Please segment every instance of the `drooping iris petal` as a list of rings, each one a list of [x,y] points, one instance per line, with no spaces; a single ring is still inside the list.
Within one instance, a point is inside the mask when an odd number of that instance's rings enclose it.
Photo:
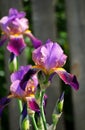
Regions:
[[[11,52],[15,54],[17,57],[20,53],[21,55],[21,53],[26,46],[26,44],[25,44],[22,36],[18,36],[20,37],[15,37],[11,38],[7,46],[7,49]]]
[[[0,117],[2,113],[4,108],[4,107],[12,100],[6,97],[2,98],[0,100]]]
[[[34,36],[30,31],[26,31],[25,34],[29,37],[32,42],[33,46],[35,49],[42,45],[42,41],[41,41]]]
[[[69,74],[71,73],[66,72],[66,70],[62,68],[56,68],[58,69],[54,69],[54,70],[64,82],[72,87],[77,90],[79,89],[79,84],[77,80],[75,75]]]
[[[67,56],[64,54],[62,48],[56,43],[51,42],[53,41],[48,40],[45,45],[41,46],[33,51],[33,60],[35,63],[35,64],[40,66],[44,68],[49,71],[51,68],[55,68],[63,66],[65,64]]]
[[[29,99],[27,102],[28,104],[28,108],[34,111],[39,113],[40,111],[39,105],[37,104],[34,98],[31,98],[33,99]]]

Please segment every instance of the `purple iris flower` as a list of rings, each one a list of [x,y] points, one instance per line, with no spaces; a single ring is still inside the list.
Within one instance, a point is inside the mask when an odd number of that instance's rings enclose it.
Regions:
[[[39,47],[42,43],[41,41],[34,37],[32,33],[29,30],[28,18],[27,20],[25,17],[26,16],[25,12],[18,12],[18,10],[13,8],[12,7],[9,11],[9,12],[8,16],[4,16],[0,21],[0,25],[2,32],[3,35],[2,36],[0,41],[0,45],[3,45],[5,41],[6,43],[7,39],[9,42],[7,46],[7,49],[11,52],[15,54],[17,56],[23,51],[26,46],[25,42],[24,41],[23,35],[25,35],[29,37],[32,42],[32,43],[34,47],[35,48]]]
[[[35,62],[35,66],[33,67],[38,68],[42,70],[47,74],[50,76],[56,73],[57,73],[62,80],[67,84],[71,86],[75,89],[77,90],[79,87],[78,80],[77,82],[76,76],[69,73],[63,68],[62,68],[66,62],[67,57],[64,53],[62,49],[59,44],[55,43],[51,42],[53,41],[48,40],[45,45],[43,45],[33,51],[33,53],[32,57],[34,62]]]
[[[11,77],[11,81],[12,83],[10,87],[10,90],[11,94],[6,97],[5,97],[1,99],[0,100],[0,116],[5,106],[9,103],[10,99],[15,98],[21,99],[22,100],[26,102],[31,101],[29,100],[35,99],[35,93],[37,89],[38,83],[37,74],[36,76],[36,71],[33,69],[32,69],[31,65],[27,65],[29,66],[21,66],[19,70],[13,73],[12,73]]]
[[[19,98],[23,98],[26,99],[28,97],[34,97],[37,87],[38,83],[38,80],[36,75],[36,71],[30,68],[32,67],[29,65],[27,66],[21,66],[19,70],[13,73],[12,73],[11,77],[11,81],[12,83],[10,87],[10,90],[12,94]]]

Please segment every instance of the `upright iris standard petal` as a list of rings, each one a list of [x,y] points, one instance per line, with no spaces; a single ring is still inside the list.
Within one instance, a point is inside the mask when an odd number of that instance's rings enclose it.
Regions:
[[[21,55],[21,53],[26,46],[26,45],[22,36],[17,36],[19,37],[11,37],[9,42],[7,46],[7,49],[11,52],[15,54],[17,57],[20,53]]]
[[[56,43],[51,42],[53,41],[48,40],[45,45],[42,46],[37,49],[36,48],[33,52],[33,61],[34,61],[36,65],[44,67],[48,72],[51,68],[63,66],[65,64],[67,56],[63,53],[63,51],[60,46]]]
[[[72,87],[77,90],[79,89],[79,84],[76,78],[76,76],[69,73],[64,70],[66,69],[60,68],[54,70],[64,82]]]
[[[16,16],[14,17],[22,18],[26,16],[26,13],[22,11],[20,12],[18,12],[18,10],[14,8],[10,8],[9,13],[9,17]]]
[[[9,11],[9,15],[4,17],[0,20],[0,24],[2,31],[6,33],[8,35],[18,34],[22,33],[26,30],[28,29],[28,21],[25,17],[25,12],[18,12],[18,10],[11,8]]]

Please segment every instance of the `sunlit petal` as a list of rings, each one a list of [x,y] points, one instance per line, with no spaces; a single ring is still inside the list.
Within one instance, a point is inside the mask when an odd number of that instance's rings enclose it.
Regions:
[[[54,70],[64,82],[72,87],[77,90],[79,89],[79,85],[75,75],[73,75],[67,72],[65,69],[61,68],[55,68]]]

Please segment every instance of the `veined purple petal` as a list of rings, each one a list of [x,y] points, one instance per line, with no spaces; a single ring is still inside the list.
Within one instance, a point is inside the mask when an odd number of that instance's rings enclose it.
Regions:
[[[34,61],[36,65],[42,66],[44,68],[49,71],[50,69],[55,68],[61,67],[65,64],[67,56],[64,54],[62,48],[56,43],[51,42],[53,41],[48,40],[45,45],[41,46],[33,51],[33,53],[32,58],[33,56],[33,61]]]
[[[28,108],[34,111],[39,113],[40,111],[40,109],[34,98],[31,98],[33,99],[29,99],[27,102],[28,104]]]
[[[11,52],[15,54],[17,57],[20,53],[21,55],[21,53],[24,49],[26,46],[26,45],[22,36],[18,36],[20,37],[15,37],[10,39],[8,46],[7,44],[7,49]]]
[[[22,18],[26,16],[26,13],[22,11],[20,12],[18,12],[18,10],[14,8],[10,8],[9,13],[9,17],[15,16],[13,17],[16,18]]]
[[[42,42],[38,39],[29,31],[25,32],[25,33],[30,39],[33,45],[33,46],[35,49],[42,45]]]
[[[76,78],[76,76],[71,74],[67,72],[62,68],[59,68],[55,70],[55,71],[64,82],[72,87],[76,90],[80,89],[79,88],[79,84]]]
[[[2,113],[4,108],[4,107],[12,100],[6,97],[2,98],[0,100],[0,117]]]
[[[18,97],[23,98],[25,96],[25,92],[21,89],[20,85],[20,81],[18,80],[15,81],[15,83],[14,81],[10,87],[10,90],[12,94]]]
[[[30,80],[33,81],[32,85],[34,85],[36,87],[38,84],[38,80],[35,74],[37,72],[33,69],[29,69],[25,75],[23,77],[20,83],[21,88],[22,88],[24,91],[26,87],[29,86],[31,86]],[[26,84],[25,85],[25,83],[26,83]],[[27,86],[26,85],[27,83]]]

